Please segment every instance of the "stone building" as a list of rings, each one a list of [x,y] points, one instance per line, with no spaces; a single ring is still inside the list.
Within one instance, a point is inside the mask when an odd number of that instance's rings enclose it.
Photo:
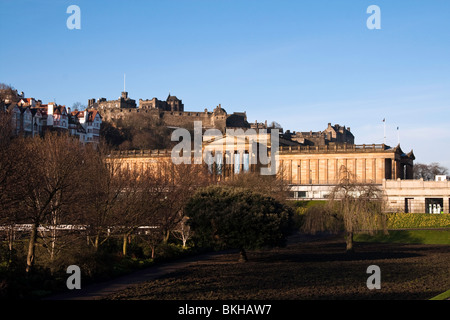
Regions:
[[[283,171],[285,179],[289,184],[304,185],[332,185],[336,184],[343,178],[341,168],[346,168],[356,182],[380,184],[385,179],[413,179],[413,162],[415,158],[412,152],[405,154],[399,146],[392,148],[383,144],[379,145],[344,145],[322,146],[280,147],[279,156],[279,164]]]
[[[424,181],[423,179],[417,180],[404,180],[399,179],[395,180],[383,180],[381,186],[385,193],[387,201],[388,210],[393,212],[426,213],[437,214],[450,212],[450,181],[445,180],[441,181]]]
[[[382,144],[361,145],[343,144],[308,146],[293,144],[291,140],[285,140],[280,136],[278,154],[276,161],[277,172],[289,186],[291,200],[326,200],[334,187],[344,176],[349,174],[359,183],[365,183],[377,185],[384,193],[389,212],[434,213],[450,213],[450,182],[446,178],[441,181],[433,181],[413,180],[413,168],[415,157],[412,151],[405,153],[400,146],[392,147]],[[260,156],[259,151],[261,147],[265,147],[270,158],[271,152],[270,138],[259,140],[256,145],[251,144],[247,136],[237,137],[235,141],[236,145],[226,145],[227,136],[205,140],[202,146],[203,158],[208,151],[215,159],[215,165],[209,166],[211,174],[215,175],[218,180],[227,179],[232,179],[235,175],[247,172],[260,172],[261,168],[267,165],[258,160],[254,164],[249,160]],[[151,168],[162,166],[160,172],[171,177],[170,168],[174,165],[171,159],[171,150],[128,150],[114,152],[111,158],[120,160],[126,170],[147,170]],[[195,150],[191,150],[191,155],[194,160]],[[259,141],[266,141],[265,146],[260,145]]]
[[[160,111],[179,111],[183,112],[184,110],[184,105],[180,99],[179,99],[175,96],[171,96],[169,92],[169,94],[166,100],[167,101],[163,101],[156,99],[158,98],[154,98],[150,100],[145,100],[139,99],[139,108],[144,110],[147,109],[156,109]]]
[[[291,139],[300,143],[305,146],[320,146],[338,144],[354,144],[354,136],[351,132],[349,127],[342,126],[338,124],[333,125],[332,127],[331,123],[328,123],[328,127],[323,131],[313,132],[314,131],[304,132],[292,132],[288,131],[284,134]]]
[[[292,192],[297,192],[294,198],[318,199],[317,195],[307,194],[313,187],[324,191],[318,198],[326,198],[326,193],[343,178],[343,174],[350,175],[356,182],[363,183],[382,184],[384,180],[413,179],[413,162],[415,158],[412,152],[405,154],[398,145],[395,149],[385,145],[350,145],[318,146],[314,147],[294,145],[289,145],[289,139],[285,144],[281,138],[276,163],[277,172],[290,185]],[[242,145],[238,147],[230,146],[225,136],[218,139],[213,139],[203,144],[202,152],[208,151],[214,158],[216,164],[221,164],[221,169],[219,173],[225,179],[241,172],[255,172],[268,163],[262,164],[259,150],[262,146],[258,143],[254,145],[250,143],[247,137],[240,137]],[[155,155],[164,156],[169,160],[171,156],[170,150],[139,151],[119,152],[116,156],[135,163],[150,161]],[[270,138],[262,140],[268,142],[264,146],[270,159],[271,153]]]
[[[95,110],[89,110],[70,112],[70,108],[51,102],[45,105],[39,100],[21,97],[17,103],[11,103],[5,104],[0,100],[0,117],[4,111],[10,114],[12,123],[13,135],[33,136],[43,135],[47,132],[67,132],[73,136],[77,136],[83,144],[92,144],[97,145],[100,140],[100,130],[102,119],[99,113]]]
[[[135,100],[130,99],[127,92],[122,92],[121,97],[117,100],[107,100],[104,98],[97,100],[91,98],[88,102],[88,108],[98,110],[102,117],[103,121],[110,121],[128,117],[131,115],[139,114],[161,120],[164,125],[174,128],[181,127],[191,129],[193,128],[194,121],[201,121],[204,129],[215,128],[223,131],[227,128],[249,128],[250,126],[247,121],[247,117],[245,112],[236,112],[232,114],[228,114],[225,109],[222,108],[220,104],[211,111],[204,109],[204,111],[185,111],[183,102],[175,96],[169,95],[165,102],[156,98],[144,100],[139,98],[139,106],[137,106]]]
[[[136,101],[128,97],[128,92],[122,92],[120,97],[116,100],[106,100],[106,98],[99,98],[97,102],[96,99],[89,99],[88,102],[88,108],[93,108],[98,110],[101,112],[103,112],[107,110],[116,109],[136,109]]]

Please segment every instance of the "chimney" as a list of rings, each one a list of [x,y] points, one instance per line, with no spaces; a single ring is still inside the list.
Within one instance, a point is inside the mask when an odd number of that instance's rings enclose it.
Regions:
[[[53,117],[54,107],[54,103],[48,103],[47,108],[47,126],[53,126]]]
[[[48,103],[47,114],[49,115],[53,115],[54,109],[54,103]]]
[[[96,100],[97,99],[91,98],[93,99],[89,99],[88,102],[88,107],[90,107],[94,105]]]

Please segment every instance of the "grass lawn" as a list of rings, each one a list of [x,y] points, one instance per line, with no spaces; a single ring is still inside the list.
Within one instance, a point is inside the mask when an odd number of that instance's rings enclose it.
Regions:
[[[431,300],[449,300],[450,298],[450,290],[447,291],[436,296],[430,299]]]
[[[421,244],[435,244],[450,245],[450,229],[441,229],[437,230],[390,230],[388,235],[385,235],[382,231],[374,235],[362,234],[355,235],[354,239],[358,242],[367,242],[390,243],[398,243]]]

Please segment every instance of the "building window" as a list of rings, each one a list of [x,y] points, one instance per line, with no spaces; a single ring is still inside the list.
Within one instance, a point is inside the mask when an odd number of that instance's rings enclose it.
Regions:
[[[306,198],[306,191],[295,191],[294,194],[294,198]]]
[[[434,214],[438,214],[443,212],[443,199],[441,198],[426,198],[425,201],[425,212],[427,213]]]
[[[240,155],[239,153],[235,153],[234,156],[234,172],[235,174],[239,174],[240,172]]]

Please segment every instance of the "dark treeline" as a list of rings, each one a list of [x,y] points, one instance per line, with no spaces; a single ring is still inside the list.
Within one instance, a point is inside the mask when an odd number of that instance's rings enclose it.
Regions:
[[[122,258],[150,261],[175,246],[179,249],[185,247],[190,234],[183,211],[186,202],[195,189],[210,184],[211,176],[203,166],[169,165],[171,180],[161,174],[161,168],[157,166],[143,170],[123,170],[124,166],[121,159],[110,159],[107,146],[82,145],[76,138],[64,134],[53,132],[46,133],[44,137],[29,137],[13,136],[8,116],[4,113],[0,119],[0,225],[0,296],[19,295],[24,288],[17,288],[17,279],[26,278],[28,287],[33,277],[45,274],[53,279],[63,275],[69,265],[74,264],[80,267],[85,276],[96,277]]]

